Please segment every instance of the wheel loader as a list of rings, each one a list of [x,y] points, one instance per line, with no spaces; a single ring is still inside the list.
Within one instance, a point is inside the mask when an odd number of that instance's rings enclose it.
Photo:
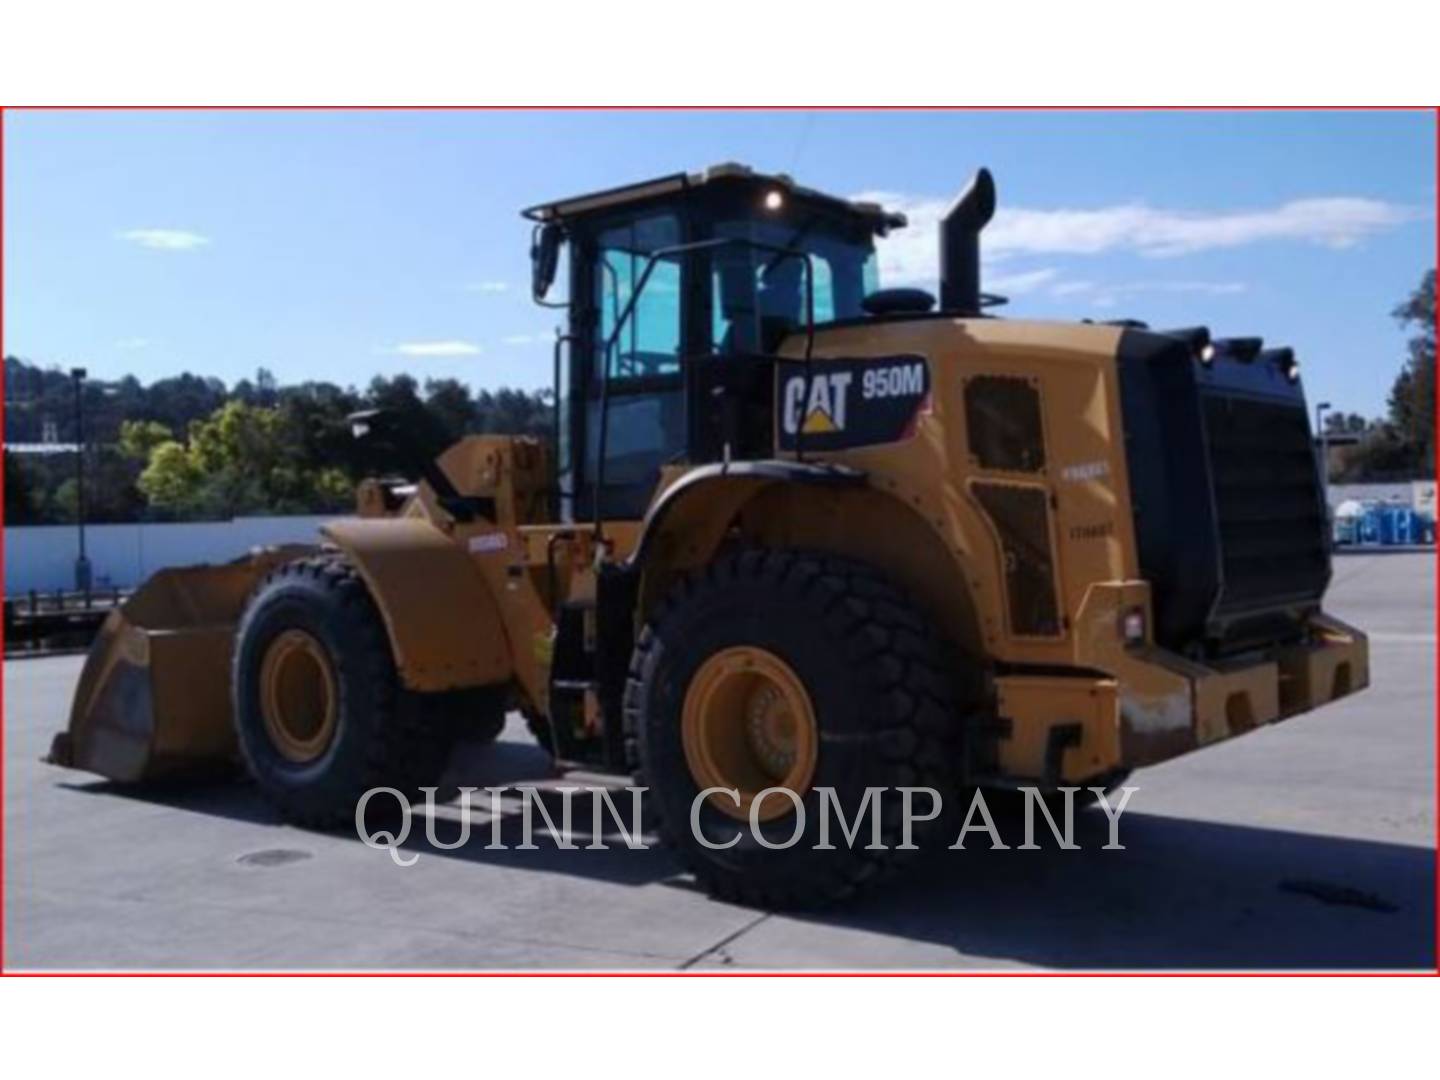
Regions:
[[[980,787],[1106,788],[1142,768],[1310,710],[1367,686],[1367,639],[1321,609],[1330,573],[1326,512],[1295,354],[1252,337],[1215,337],[1206,328],[1005,320],[980,285],[980,237],[997,201],[990,173],[979,171],[939,223],[939,295],[876,281],[876,239],[907,225],[902,215],[730,164],[531,207],[533,299],[564,314],[553,355],[553,436],[470,435],[433,457],[392,414],[357,414],[354,432],[383,450],[394,474],[360,484],[355,515],[326,525],[312,547],[255,551],[226,566],[165,569],[108,620],[89,657],[53,761],[136,785],[241,764],[288,819],[318,828],[353,822],[360,795],[381,784],[407,792],[435,783],[457,738],[492,738],[517,710],[560,765],[634,774],[662,835],[706,888],[723,897],[768,907],[828,903],[882,879],[925,843],[902,843],[901,788],[930,788],[948,797]],[[856,817],[873,788],[881,843],[817,844],[822,795]]]

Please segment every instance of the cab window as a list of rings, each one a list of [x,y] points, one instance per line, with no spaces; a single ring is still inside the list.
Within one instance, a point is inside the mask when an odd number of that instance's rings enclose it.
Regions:
[[[806,325],[806,274],[813,271],[814,322],[821,323],[861,316],[863,297],[877,286],[873,246],[836,235],[814,219],[797,224],[751,220],[717,223],[714,235],[752,242],[717,248],[711,260],[711,330],[713,347],[720,353],[772,352],[784,335]]]
[[[608,377],[618,380],[676,374],[680,369],[681,325],[681,257],[659,259],[641,285],[652,253],[681,242],[678,222],[671,214],[641,218],[601,231],[597,237],[594,289],[598,318],[595,365],[597,375],[604,371],[606,347],[619,324],[621,330],[608,354]],[[639,289],[634,309],[627,320],[623,315]]]

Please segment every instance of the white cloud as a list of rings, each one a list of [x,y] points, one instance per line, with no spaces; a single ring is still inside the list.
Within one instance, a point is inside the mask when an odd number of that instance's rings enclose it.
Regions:
[[[1043,268],[1035,270],[996,275],[984,275],[983,280],[986,291],[1007,295],[1018,295],[1034,291],[1042,286],[1052,282],[1058,277],[1059,271],[1053,268]]]
[[[505,345],[510,346],[525,346],[541,342],[546,340],[545,335],[541,334],[515,334],[506,336],[502,340]]]
[[[118,238],[134,243],[142,247],[155,250],[180,251],[192,250],[209,244],[211,239],[200,234],[184,230],[146,228],[148,229],[134,229],[118,233]]]
[[[471,282],[463,286],[464,291],[469,292],[492,294],[506,293],[509,289],[509,284],[502,280],[484,280],[486,281]]]
[[[1002,207],[982,235],[982,248],[988,260],[997,261],[1017,255],[1094,255],[1120,252],[1158,259],[1270,241],[1303,242],[1334,249],[1350,248],[1376,233],[1419,218],[1421,214],[1413,208],[1369,198],[1344,196],[1297,199],[1264,209],[1237,211],[1178,211],[1135,203],[1085,210]],[[854,197],[905,212],[911,224],[878,242],[881,278],[892,284],[933,281],[938,273],[938,222],[950,205],[947,199],[871,191]]]
[[[1033,210],[1021,208],[998,212],[992,227],[986,231],[984,242],[993,252],[1000,253],[1094,254],[1116,251],[1131,251],[1147,257],[1169,257],[1271,241],[1297,241],[1337,249],[1349,248],[1375,233],[1414,219],[1413,210],[1373,199],[1353,197],[1328,197],[1294,200],[1269,209],[1226,212],[1192,212],[1163,210],[1138,203],[1091,210]]]
[[[1122,298],[1144,293],[1183,294],[1195,294],[1209,296],[1238,295],[1249,290],[1245,282],[1215,281],[1160,280],[1109,284],[1082,280],[1057,282],[1049,291],[1055,297],[1077,296],[1087,298],[1093,306],[1109,308],[1117,305]]]
[[[1246,292],[1249,288],[1245,282],[1219,282],[1172,280],[1155,280],[1155,281],[1103,284],[1090,281],[1067,281],[1058,283],[1050,290],[1053,295],[1070,295],[1088,292],[1101,292],[1113,294],[1157,293],[1184,293],[1210,295],[1232,295]]]
[[[481,348],[473,343],[461,340],[438,340],[428,341],[407,342],[396,345],[393,351],[401,355],[426,358],[472,356],[481,354]]]

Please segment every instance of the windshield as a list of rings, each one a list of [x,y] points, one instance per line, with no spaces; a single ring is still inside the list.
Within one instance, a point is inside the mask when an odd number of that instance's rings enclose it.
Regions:
[[[711,257],[712,342],[720,352],[769,352],[784,334],[805,325],[806,260],[763,248],[794,250],[808,255],[815,279],[813,286],[814,319],[816,324],[861,316],[863,298],[879,286],[873,242],[846,235],[828,218],[814,213],[787,222],[754,218],[716,222],[714,236],[747,240],[763,247],[736,245],[718,249]]]

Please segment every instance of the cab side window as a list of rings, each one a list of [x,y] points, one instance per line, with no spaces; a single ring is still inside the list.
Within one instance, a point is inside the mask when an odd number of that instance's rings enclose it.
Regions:
[[[595,370],[598,376],[607,362],[609,378],[619,380],[677,374],[680,369],[681,331],[681,257],[658,259],[646,277],[646,268],[654,252],[680,243],[679,222],[671,215],[658,215],[634,220],[602,231],[598,234],[594,287],[597,321]],[[627,319],[624,313],[634,297],[634,310]],[[615,340],[607,358],[604,353],[613,336]]]
[[[589,508],[598,476],[597,459],[601,451],[601,388],[608,385],[604,446],[604,478],[599,500],[605,517],[627,519],[640,518],[653,494],[661,466],[682,456],[685,445],[685,402],[682,381],[682,255],[652,260],[655,252],[681,244],[681,225],[674,215],[656,214],[616,223],[595,233],[590,272],[595,321],[585,412],[580,507]]]

